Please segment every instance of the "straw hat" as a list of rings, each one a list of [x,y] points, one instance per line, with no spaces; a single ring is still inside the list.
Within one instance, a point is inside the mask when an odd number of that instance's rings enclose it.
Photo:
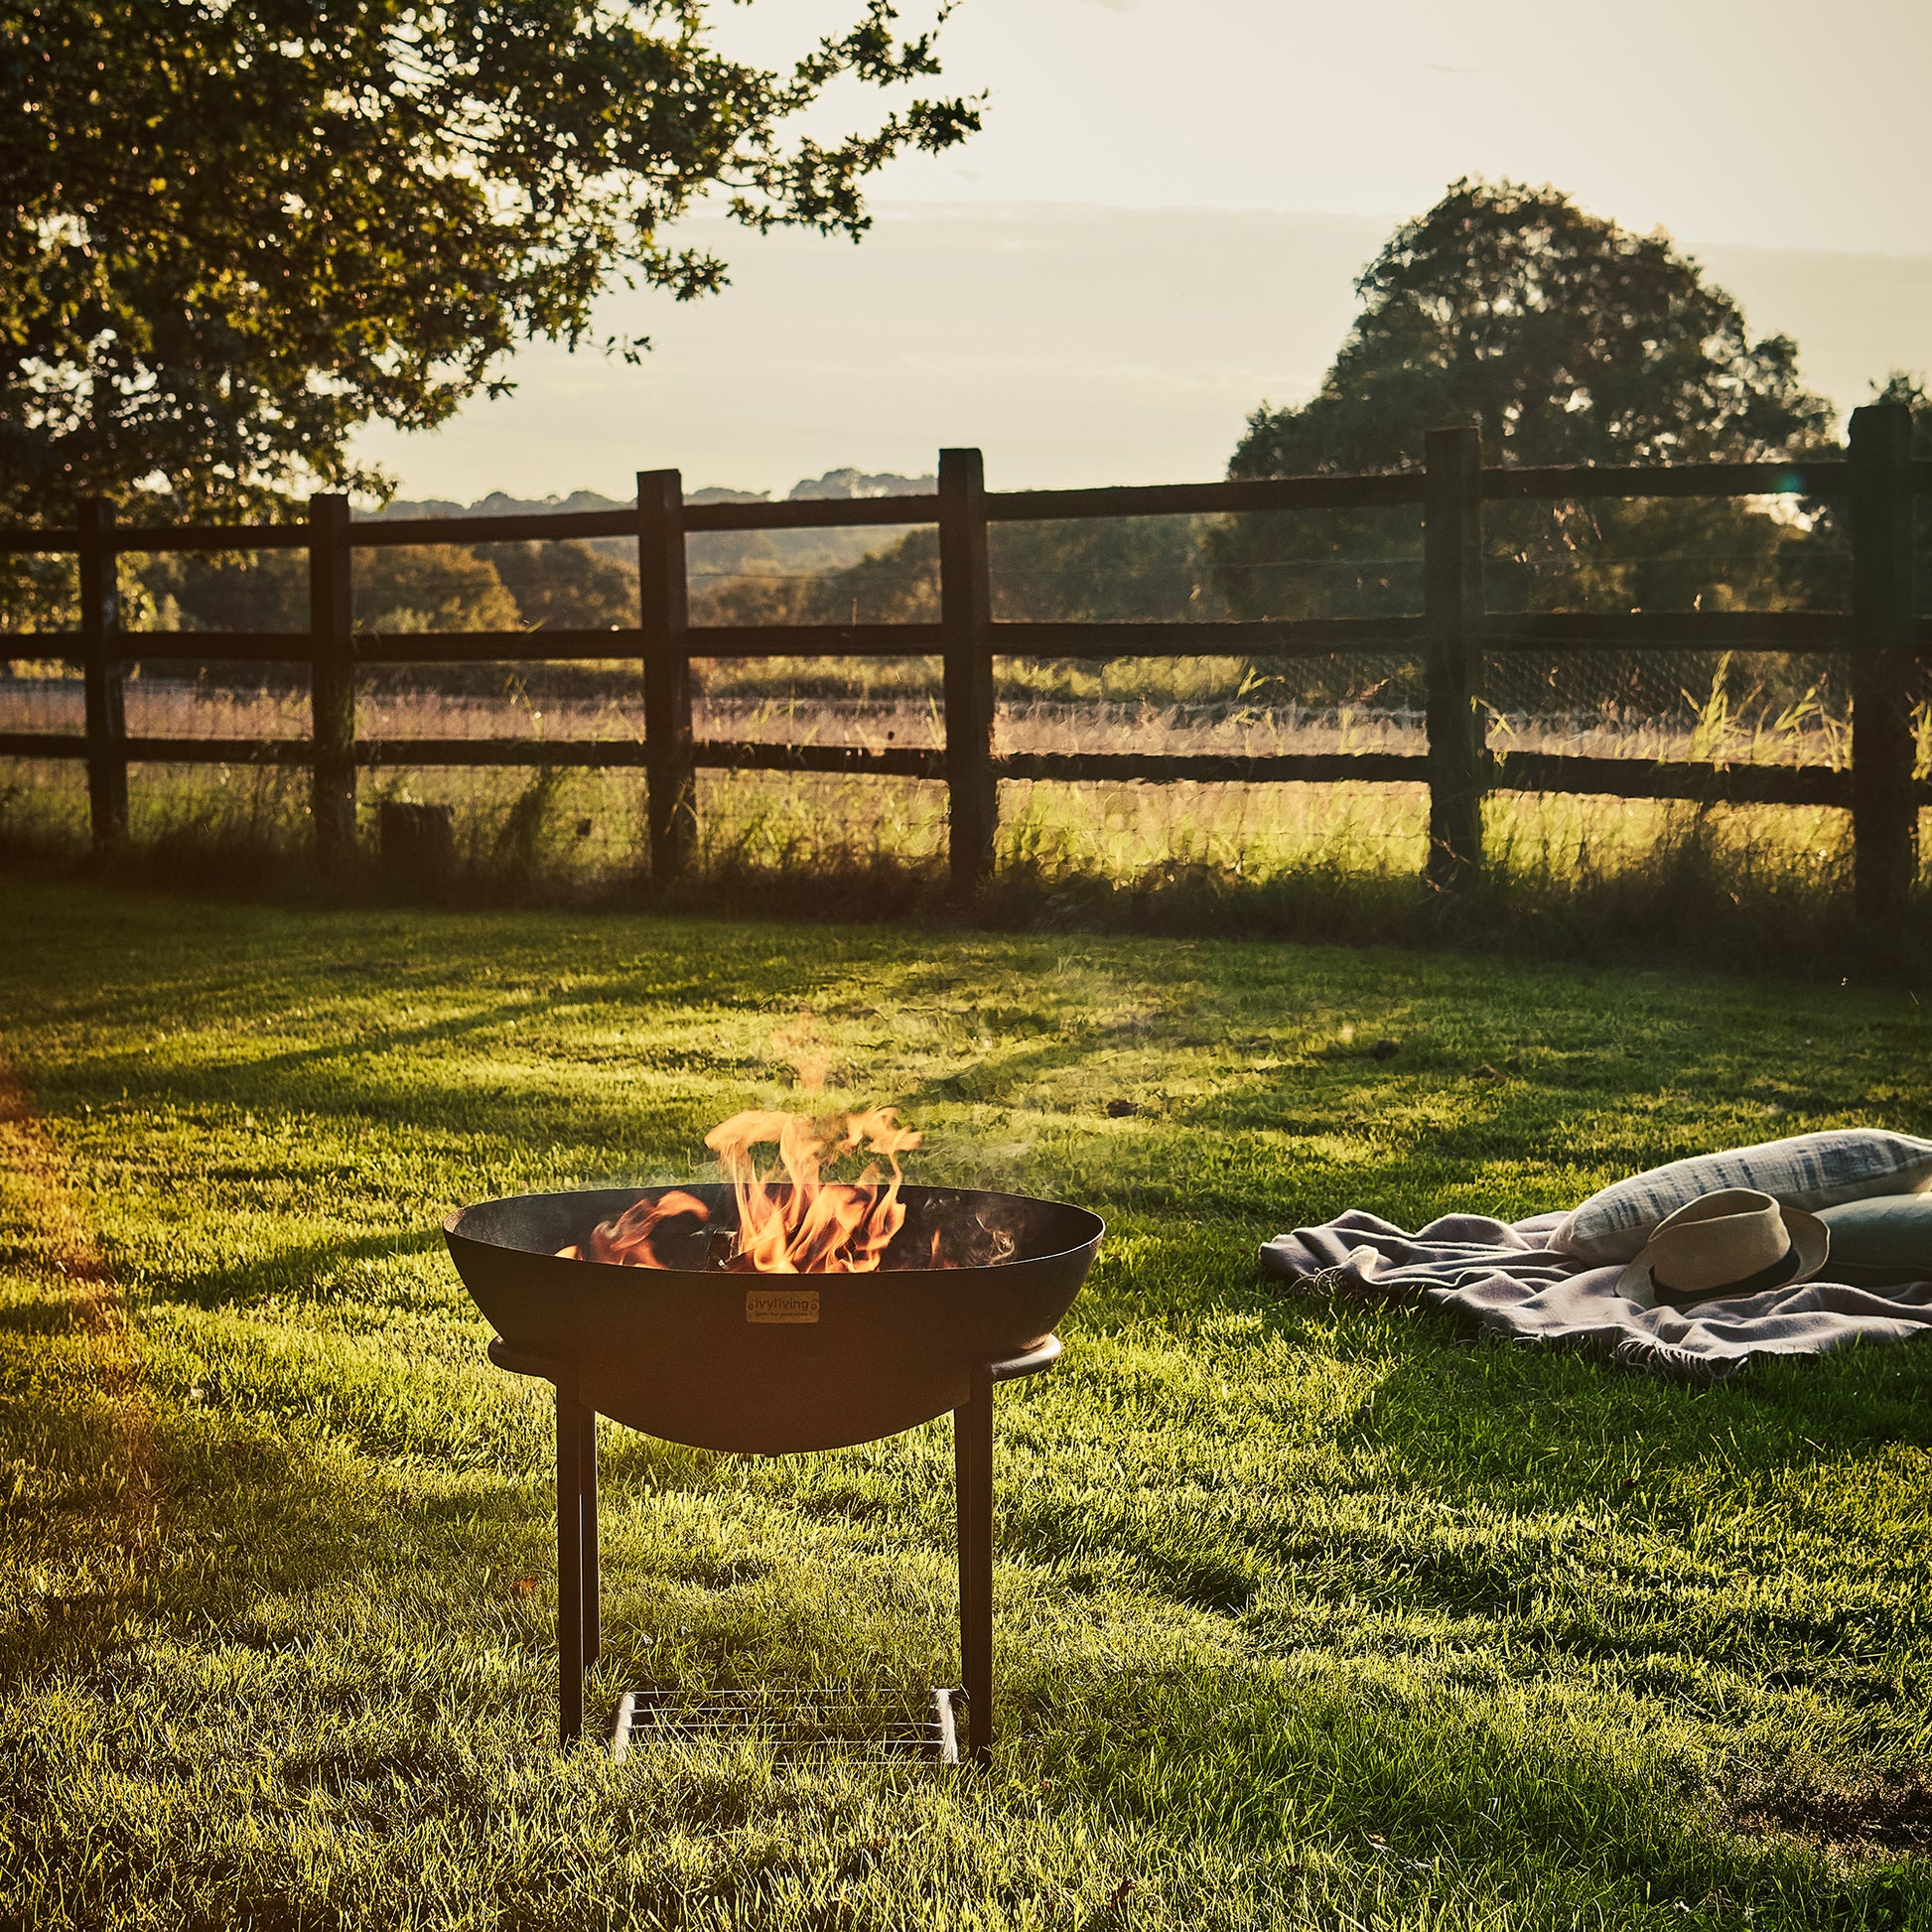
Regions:
[[[1641,1253],[1621,1272],[1616,1292],[1636,1300],[1650,1295],[1669,1304],[1754,1294],[1812,1279],[1824,1265],[1830,1250],[1829,1229],[1815,1215],[1779,1204],[1772,1196],[1754,1189],[1721,1190],[1689,1202],[1658,1223]]]

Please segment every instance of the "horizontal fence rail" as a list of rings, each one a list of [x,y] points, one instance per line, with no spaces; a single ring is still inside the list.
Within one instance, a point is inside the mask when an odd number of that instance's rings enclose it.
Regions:
[[[1489,792],[1547,792],[1850,809],[1854,819],[1859,916],[1894,928],[1917,872],[1917,816],[1932,788],[1915,777],[1911,683],[1932,645],[1932,621],[1913,611],[1915,505],[1932,491],[1932,463],[1911,457],[1909,411],[1883,403],[1855,411],[1844,457],[1675,466],[1483,469],[1473,429],[1431,432],[1425,466],[1402,472],[1096,488],[988,492],[979,451],[941,451],[937,491],[899,496],[755,503],[685,503],[678,472],[640,473],[635,507],[352,522],[344,496],[316,496],[303,523],[115,525],[103,505],[85,502],[73,527],[0,529],[0,555],[74,555],[81,587],[79,628],[0,636],[0,655],[68,659],[84,673],[84,732],[0,733],[0,758],[85,759],[96,840],[124,835],[128,766],[167,762],[308,766],[314,774],[317,835],[326,854],[354,841],[357,770],[455,765],[618,767],[644,771],[653,877],[675,876],[691,852],[697,769],[871,773],[947,782],[952,872],[962,891],[978,888],[992,864],[1000,781],[1419,782],[1431,793],[1429,878],[1453,890],[1481,870],[1481,798]],[[1206,621],[1003,621],[991,616],[986,537],[991,524],[1058,520],[1403,508],[1423,512],[1425,609],[1414,616]],[[1423,662],[1427,752],[1274,755],[1009,752],[993,749],[994,658],[1317,657],[1399,652]],[[1845,612],[1493,612],[1482,603],[1482,505],[1496,501],[1782,496],[1835,501],[1850,513],[1853,596]],[[1853,663],[1852,760],[1844,768],[1508,752],[1482,742],[1479,665],[1485,653],[1617,651],[1847,652]],[[353,629],[349,565],[353,551],[403,545],[478,545],[616,537],[636,542],[641,606],[635,626],[380,634]],[[705,532],[938,526],[939,621],[749,626],[690,623],[684,539]],[[944,744],[929,749],[707,742],[692,732],[691,665],[695,660],[832,656],[937,658],[944,670]],[[638,739],[377,739],[356,735],[355,673],[366,667],[510,661],[640,663],[645,732]],[[289,632],[125,631],[120,622],[114,560],[126,554],[306,550],[311,580],[311,627]],[[310,670],[313,730],[307,738],[141,738],[125,732],[121,684],[133,664],[298,664]]]

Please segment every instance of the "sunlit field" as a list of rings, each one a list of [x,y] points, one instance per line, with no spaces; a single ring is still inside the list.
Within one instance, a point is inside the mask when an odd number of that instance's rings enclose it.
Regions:
[[[1928,1019],[1909,994],[1384,950],[582,914],[283,909],[12,881],[0,989],[0,1922],[60,1932],[144,1927],[1325,1928],[1899,1928],[1932,1916],[1924,1550],[1932,1521],[1932,1352],[1922,1343],[1780,1365],[1699,1392],[1572,1356],[1478,1343],[1416,1310],[1280,1297],[1255,1274],[1260,1239],[1360,1205],[1412,1225],[1453,1208],[1521,1215],[1690,1150],[1853,1121],[1932,1134]],[[449,1205],[513,1190],[703,1174],[703,1132],[738,1107],[896,1102],[925,1135],[913,1177],[1015,1186],[1089,1203],[1111,1229],[1054,1373],[998,1398],[997,1664],[1007,1730],[991,1773],[860,1763],[834,1749],[555,1748],[551,1441],[545,1391],[495,1371],[437,1230]],[[907,1699],[955,1678],[948,1433],[937,1424],[860,1450],[762,1460],[687,1450],[605,1427],[605,1656],[590,1683],[594,1731],[630,1686],[857,1686]]]
[[[995,880],[981,912],[997,922],[1271,931],[1344,938],[1411,937],[1461,917],[1470,932],[1564,950],[1650,948],[1714,960],[1770,949],[1788,963],[1837,958],[1850,883],[1849,819],[1840,811],[1495,793],[1485,807],[1489,884],[1466,914],[1427,904],[1417,885],[1426,843],[1427,794],[1411,784],[1081,783],[1004,782]],[[944,886],[945,792],[940,782],[890,777],[701,772],[693,876],[682,890],[698,902],[829,906],[850,915],[903,912],[933,901]],[[384,799],[447,804],[455,813],[456,869],[429,889],[457,898],[625,902],[645,887],[643,780],[639,770],[379,767],[361,780],[366,885],[381,892],[374,822]],[[996,739],[1003,752],[1422,753],[1420,713],[1385,701],[1317,705],[1240,694],[1239,664],[1187,660],[1139,666],[1133,679],[1070,667],[1019,667],[1004,685]],[[288,890],[310,877],[307,772],[237,765],[135,768],[129,864],[152,875]],[[1844,712],[1813,701],[1752,708],[1734,702],[1718,678],[1697,705],[1663,717],[1520,710],[1495,716],[1490,737],[1497,750],[1845,766],[1851,738]],[[715,666],[695,706],[700,740],[936,749],[944,736],[930,665],[844,665],[845,683],[782,683],[764,666]],[[642,719],[633,697],[522,689],[431,691],[380,686],[363,695],[360,729],[373,738],[639,739]],[[306,692],[136,679],[128,688],[128,727],[135,735],[303,737],[308,727]],[[85,782],[79,764],[14,762],[0,781],[0,841],[20,859],[69,863],[85,849]],[[18,676],[0,688],[0,730],[74,730],[80,721],[75,680]],[[1932,760],[1932,728],[1921,727],[1921,772]]]

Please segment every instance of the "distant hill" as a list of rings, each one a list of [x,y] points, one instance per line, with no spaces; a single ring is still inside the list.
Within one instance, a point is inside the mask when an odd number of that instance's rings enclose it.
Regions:
[[[552,495],[539,499],[518,498],[498,490],[468,504],[445,499],[396,499],[380,508],[354,512],[360,521],[467,515],[495,516],[554,511],[592,511],[625,507],[622,501],[592,490],[576,490],[566,497]],[[935,475],[912,478],[891,473],[867,475],[851,467],[828,471],[821,478],[800,480],[787,493],[786,501],[865,499],[933,492],[937,486]],[[686,492],[685,501],[696,504],[767,502],[771,499],[769,491],[750,491],[721,486],[710,486]]]
[[[705,604],[716,589],[751,578],[810,579],[842,570],[896,542],[901,533],[897,527],[696,534],[687,541],[694,615],[702,619]],[[380,509],[357,512],[359,518],[374,520],[471,515],[483,517],[538,512],[607,510],[625,507],[621,501],[592,490],[577,490],[566,497],[518,498],[498,490],[468,504],[442,499],[396,499]],[[936,478],[867,473],[843,467],[793,484],[785,500],[815,501],[929,493],[937,489]],[[710,486],[687,492],[686,501],[695,504],[767,502],[771,493]],[[595,551],[634,573],[635,546],[625,537],[589,539]]]
[[[912,478],[890,473],[873,475],[847,468],[828,472],[818,480],[802,480],[788,491],[788,500],[841,500],[935,492],[938,483],[934,475]]]

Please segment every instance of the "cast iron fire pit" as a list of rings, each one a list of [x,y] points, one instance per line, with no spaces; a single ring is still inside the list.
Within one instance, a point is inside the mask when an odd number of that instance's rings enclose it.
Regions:
[[[567,1744],[582,1733],[584,1669],[599,1655],[596,1420],[599,1414],[667,1440],[718,1450],[773,1454],[856,1446],[953,1412],[963,1679],[973,1756],[983,1762],[992,1750],[992,1387],[1052,1366],[1061,1349],[1052,1327],[1077,1296],[1105,1230],[1099,1216],[1067,1204],[999,1193],[908,1185],[899,1190],[907,1215],[876,1271],[794,1274],[735,1272],[729,1262],[738,1208],[729,1184],[677,1189],[706,1203],[712,1219],[659,1237],[663,1267],[626,1266],[560,1256],[639,1199],[662,1200],[672,1189],[592,1190],[501,1198],[454,1212],[444,1229],[464,1284],[501,1338],[488,1351],[499,1367],[553,1381],[558,1409],[560,1732]],[[626,1696],[625,1714],[649,1707],[656,1693]],[[934,1734],[950,1730],[950,1709],[942,1696]]]

